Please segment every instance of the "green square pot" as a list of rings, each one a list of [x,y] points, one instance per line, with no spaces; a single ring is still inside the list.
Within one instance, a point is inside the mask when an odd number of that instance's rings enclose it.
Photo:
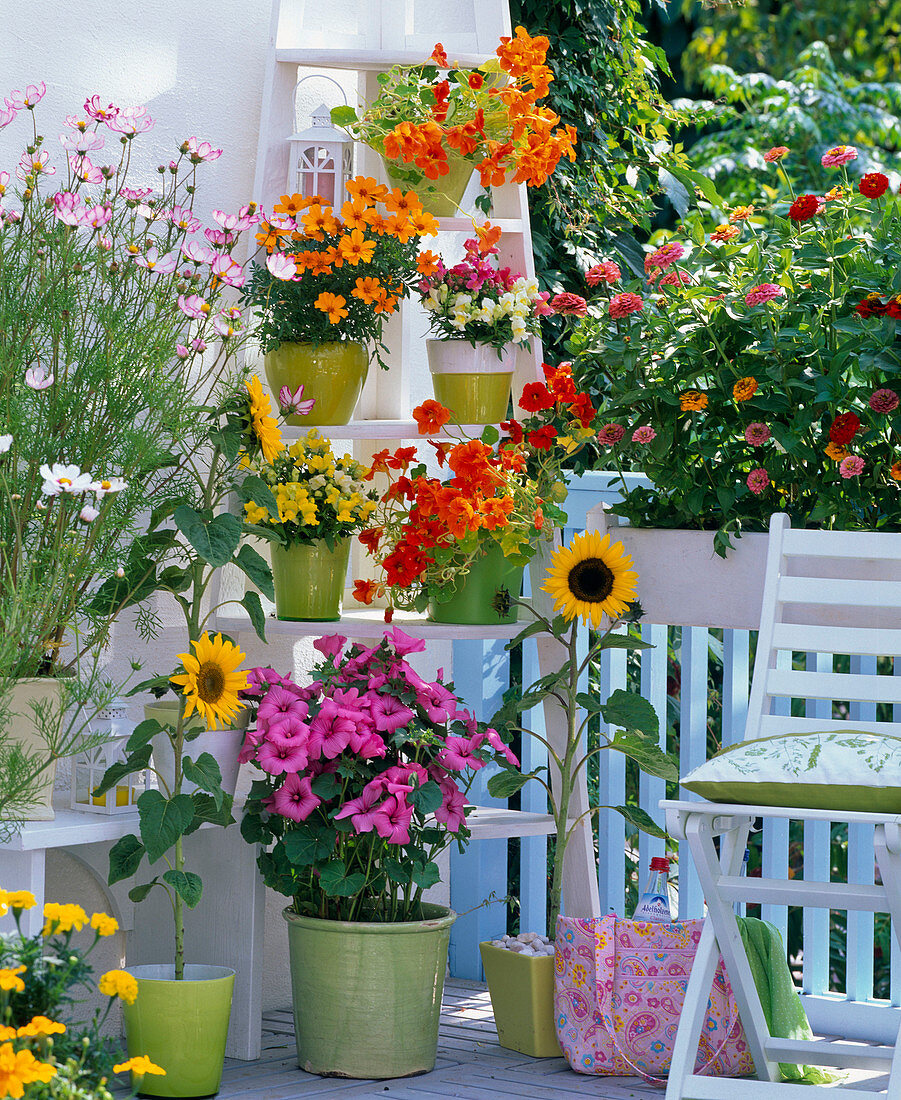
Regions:
[[[479,946],[501,1047],[534,1057],[563,1057],[557,1038],[554,1015],[555,956],[527,956],[483,942]]]

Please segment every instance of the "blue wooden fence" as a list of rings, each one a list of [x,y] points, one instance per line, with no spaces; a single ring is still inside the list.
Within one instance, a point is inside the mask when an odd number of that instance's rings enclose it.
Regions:
[[[678,676],[679,756],[682,775],[706,759],[708,722],[712,720],[708,689],[709,676],[722,701],[721,714],[714,719],[714,734],[725,745],[743,738],[751,673],[751,644],[749,631],[670,627],[653,623],[641,627],[643,637],[655,647],[640,653],[639,687],[660,716],[661,747],[667,747],[667,679]],[[848,914],[846,934],[842,934],[828,911],[809,909],[803,915],[802,987],[805,993],[826,997],[808,1005],[812,1020],[822,1026],[842,1024],[846,1034],[878,1037],[884,1028],[874,1022],[874,914]],[[501,898],[507,893],[507,841],[495,840],[470,844],[467,853],[452,858],[452,905],[461,914],[481,904],[493,892]],[[509,665],[501,642],[457,642],[454,647],[454,681],[485,718],[492,713],[509,681]],[[602,810],[597,823],[601,913],[611,907],[623,915],[627,848],[625,824],[619,814]],[[506,911],[500,903],[470,911],[457,922],[452,936],[451,969],[455,976],[481,978],[477,943],[505,931]],[[520,925],[523,930],[544,929],[546,880],[546,838],[540,837],[521,840],[520,869]],[[585,528],[588,509],[619,497],[615,477],[599,472],[572,479],[566,507],[569,518],[563,541]],[[803,828],[803,876],[828,881],[830,869],[830,829],[826,823],[806,823]],[[784,877],[789,865],[789,822],[769,821],[762,837],[762,872],[765,877]],[[872,828],[852,827],[847,840],[848,882],[868,884],[874,881]],[[626,760],[620,753],[600,755],[600,803],[617,804],[625,800]],[[687,855],[678,865],[679,915],[703,915],[703,900],[696,875]],[[627,654],[613,649],[602,656],[599,690],[602,695],[627,684]],[[639,805],[660,822],[659,800],[665,795],[663,781],[648,777],[639,778]],[[663,853],[663,842],[639,833],[636,852],[640,876],[645,874],[652,855]],[[890,948],[890,1004],[901,1007],[901,965],[894,936]],[[522,809],[547,812],[543,789],[532,783],[522,791]],[[830,943],[832,951],[844,953],[847,963],[844,989],[830,982]],[[523,748],[523,766],[529,770],[545,762],[543,747],[531,738]],[[529,684],[538,674],[535,645],[527,643],[523,653],[523,683]],[[762,915],[787,933],[788,911],[785,906],[765,906]],[[471,801],[489,805],[484,770]],[[881,1013],[887,1037],[893,1038],[897,1013]],[[524,723],[542,733],[541,707]],[[808,701],[808,713],[815,717],[828,702]],[[876,718],[858,706],[850,719]],[[480,702],[467,686],[483,684]],[[808,662],[831,660],[828,656],[809,654]],[[862,657],[852,671],[866,672]],[[675,646],[673,663],[668,651]]]

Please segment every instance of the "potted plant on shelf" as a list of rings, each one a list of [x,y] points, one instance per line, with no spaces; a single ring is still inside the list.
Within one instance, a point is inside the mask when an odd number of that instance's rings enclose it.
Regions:
[[[270,543],[277,618],[298,621],[325,621],[338,619],[347,572],[351,536],[365,527],[376,506],[376,492],[362,480],[369,471],[346,454],[340,460],[333,454],[329,440],[313,430],[268,461],[263,458],[247,465],[254,479],[246,488],[245,516],[248,523],[263,526],[279,540]]]
[[[437,221],[426,212],[413,194],[379,185],[371,178],[359,176],[347,182],[348,198],[338,210],[317,197],[283,196],[270,218],[262,223],[256,240],[269,253],[265,263],[256,263],[243,296],[246,304],[256,310],[259,319],[258,334],[265,357],[266,377],[274,394],[281,394],[289,425],[302,423],[297,406],[301,394],[314,401],[319,424],[345,424],[350,419],[366,378],[370,358],[369,343],[380,366],[386,369],[381,328],[416,281],[419,238],[437,233]]]
[[[620,648],[634,651],[650,647],[637,636],[617,631],[621,624],[634,618],[637,575],[621,544],[587,531],[554,553],[543,589],[555,607],[544,614],[532,604],[526,605],[532,620],[508,648],[532,636],[558,651],[554,669],[505,704],[491,720],[502,732],[537,738],[547,749],[550,766],[524,774],[506,767],[487,782],[490,795],[508,799],[533,778],[545,788],[555,820],[547,932],[553,938],[561,905],[565,858],[569,838],[603,809],[619,812],[635,827],[660,838],[666,835],[640,807],[591,805],[573,820],[570,816],[573,795],[590,756],[605,750],[619,751],[634,760],[645,773],[677,782],[679,765],[659,747],[658,717],[650,703],[636,693],[617,689],[604,702],[582,690],[589,670],[605,649]],[[535,1056],[559,1056],[554,1007],[554,956],[518,954],[495,941],[479,944],[501,1045]],[[544,703],[548,737],[519,726],[519,714]],[[588,753],[583,746],[587,723],[598,716],[602,724],[598,748]],[[577,618],[594,630],[583,656],[577,634]]]
[[[256,727],[248,733],[243,755],[265,773],[252,787],[241,830],[248,843],[263,845],[258,862],[266,884],[293,900],[284,913],[288,926],[298,1063],[310,1073],[364,1078],[390,1078],[426,1072],[434,1067],[440,1008],[452,911],[423,901],[423,892],[440,880],[435,857],[453,841],[462,847],[467,841],[465,794],[477,770],[492,761],[516,761],[495,731],[475,721],[440,675],[430,682],[416,673],[406,658],[426,647],[394,628],[370,649],[333,635],[313,643],[323,655],[310,684],[302,687],[268,669],[254,669],[248,693],[256,709]]]
[[[185,957],[185,910],[201,903],[204,883],[191,869],[184,839],[203,825],[230,826],[242,735],[249,715],[237,694],[247,686],[247,674],[239,668],[244,655],[230,640],[208,630],[209,619],[227,600],[209,606],[208,591],[217,570],[228,564],[242,570],[266,595],[273,596],[272,578],[265,560],[241,539],[246,527],[238,517],[220,509],[231,493],[262,495],[265,484],[253,474],[236,484],[237,470],[280,452],[281,436],[256,376],[237,389],[227,384],[220,406],[195,409],[195,430],[183,442],[182,476],[158,502],[149,524],[151,534],[171,517],[176,531],[164,530],[171,542],[157,586],[170,593],[184,614],[189,651],[178,655],[182,666],[172,674],[154,677],[138,687],[161,695],[171,689],[177,696],[167,709],[156,703],[127,740],[125,761],[110,766],[95,793],[101,795],[127,775],[150,768],[159,784],[138,797],[139,833],[124,836],[110,849],[110,884],[132,877],[146,861],[152,867],[162,859],[167,868],[129,890],[129,898],[140,903],[156,887],[168,895],[174,919],[174,961],[130,967],[139,989],[138,1001],[124,1010],[128,1050],[145,1052],[166,1070],[165,1078],[143,1081],[144,1094],[169,1097],[209,1096],[217,1093],[221,1079],[235,971],[228,966],[189,964]],[[264,642],[264,619],[259,594],[250,590],[240,602]]]
[[[897,198],[880,172],[851,177],[857,150],[838,145],[821,159],[835,170],[835,186],[822,195],[795,195],[785,170],[791,151],[780,145],[765,153],[764,202],[715,212],[721,223],[712,230],[698,217],[675,236],[648,250],[645,281],[621,282],[619,270],[609,263],[588,272],[599,293],[570,341],[584,386],[604,401],[611,422],[606,442],[610,464],[620,470],[642,469],[652,485],[627,486],[613,511],[641,527],[703,529],[705,556],[727,553],[733,536],[765,531],[772,512],[787,511],[794,525],[898,530],[901,456],[897,446],[901,361],[896,325],[901,309],[896,271],[901,255]]]
[[[44,764],[44,797],[37,809],[17,806],[16,815],[51,818],[52,771],[57,758],[78,747],[77,730],[119,692],[108,685],[87,711],[76,706],[90,701],[76,684],[97,679],[87,666],[96,664],[118,611],[146,600],[156,589],[155,562],[167,538],[142,532],[144,510],[170,476],[169,457],[191,411],[200,373],[194,368],[209,344],[204,369],[214,378],[241,322],[227,294],[243,277],[231,255],[239,238],[238,227],[208,229],[202,246],[196,236],[201,224],[191,211],[201,163],[221,153],[191,137],[162,175],[160,191],[131,185],[132,144],[154,125],[145,108],[122,110],[93,96],[66,123],[60,158],[51,154],[37,128],[38,108],[46,90],[43,82],[8,97],[0,127],[28,124],[21,160],[0,173],[0,353],[5,368],[0,408],[0,531],[1,633],[8,638],[15,617],[21,628],[19,652],[3,663],[8,738],[29,740],[31,760]],[[199,319],[189,337],[185,332],[187,316]],[[253,217],[245,210],[235,222],[249,224]]]
[[[545,62],[549,42],[545,36],[532,37],[518,26],[514,38],[502,37],[494,58],[473,71],[451,63],[439,42],[426,64],[394,67],[380,79],[379,95],[359,113],[347,105],[332,109],[332,121],[382,155],[389,180],[404,189],[412,188],[420,197],[426,209],[437,216],[451,216],[458,210],[473,170],[478,169],[483,187],[502,185],[508,178],[537,187],[545,183],[563,155],[574,159],[575,130],[571,125],[559,126],[560,117],[539,103],[547,94],[552,75]]]
[[[519,405],[533,411],[524,421],[503,421],[504,438],[490,425],[477,440],[461,435],[458,442],[430,441],[442,466],[446,464],[452,474],[446,482],[428,475],[425,464],[415,465],[416,449],[411,447],[374,454],[371,475],[382,471],[390,481],[373,516],[374,524],[359,536],[382,573],[380,580],[355,580],[354,598],[365,604],[387,595],[389,615],[395,608],[425,610],[436,621],[448,623],[493,624],[514,622],[518,611],[510,598],[519,596],[522,569],[566,518],[560,507],[567,491],[561,472],[564,462],[591,438],[596,414],[589,397],[577,393],[568,365],[545,367],[546,381],[526,384]],[[451,413],[437,402],[430,399],[413,411],[422,435],[445,428]]]
[[[497,266],[499,230],[488,223],[476,229],[476,236],[466,241],[464,259],[448,269],[441,258],[423,254],[430,262],[420,264],[423,277],[418,287],[433,337],[425,342],[436,400],[449,409],[456,424],[498,423],[506,418],[517,351],[532,336],[540,335],[540,316],[553,312],[545,303],[549,295],[539,291],[537,281]]]

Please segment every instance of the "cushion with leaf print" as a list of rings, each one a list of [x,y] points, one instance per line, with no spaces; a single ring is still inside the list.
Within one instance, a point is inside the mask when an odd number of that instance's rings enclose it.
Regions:
[[[782,735],[738,743],[719,752],[679,782],[689,790],[715,802],[868,812],[901,813],[901,736],[847,729]]]

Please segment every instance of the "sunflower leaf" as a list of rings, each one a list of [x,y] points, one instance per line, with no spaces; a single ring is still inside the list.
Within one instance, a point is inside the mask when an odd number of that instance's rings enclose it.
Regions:
[[[168,851],[179,837],[183,836],[193,821],[194,815],[194,805],[190,796],[184,793],[167,800],[160,791],[151,789],[144,792],[138,800],[141,839],[147,851],[149,862],[154,863]]]
[[[275,600],[274,585],[270,566],[262,556],[247,544],[241,546],[239,551],[233,561],[269,600]]]
[[[618,805],[600,807],[598,808],[612,809],[618,812],[631,824],[640,830],[662,839],[668,839],[668,834],[643,810],[636,806]]]
[[[145,853],[145,849],[138,837],[132,834],[127,834],[119,839],[112,847],[109,853],[109,870],[108,881],[110,885],[131,877],[135,874]]]
[[[623,649],[631,651],[637,651],[655,648],[653,644],[644,641],[635,635],[610,633],[599,639],[595,646],[596,651],[608,649]]]
[[[674,759],[662,751],[659,747],[644,740],[638,734],[628,733],[618,733],[607,747],[621,752],[637,763],[644,773],[674,782],[679,780],[679,768]]]
[[[222,777],[218,763],[210,753],[203,752],[196,761],[184,756],[182,764],[185,778],[197,787],[211,793],[217,809],[221,808],[225,793],[222,788]]]
[[[648,700],[634,692],[616,689],[600,709],[604,722],[611,726],[629,730],[636,730],[656,737],[659,729],[659,721],[655,710]]]
[[[127,757],[124,761],[119,761],[111,765],[106,771],[97,787],[92,791],[92,795],[101,796],[117,784],[119,780],[135,772],[145,770],[149,762],[152,750],[150,744],[145,744]]]
[[[230,562],[239,544],[242,526],[241,519],[229,513],[222,513],[209,519],[192,508],[182,504],[174,513],[173,517],[175,524],[199,556],[215,568],[221,567]]]
[[[240,603],[248,613],[252,625],[259,638],[265,642],[265,614],[263,610],[258,592],[251,591],[246,593]]]
[[[197,874],[174,869],[170,869],[165,872],[162,877],[179,895],[188,907],[193,909],[201,900],[202,892],[202,881]]]

